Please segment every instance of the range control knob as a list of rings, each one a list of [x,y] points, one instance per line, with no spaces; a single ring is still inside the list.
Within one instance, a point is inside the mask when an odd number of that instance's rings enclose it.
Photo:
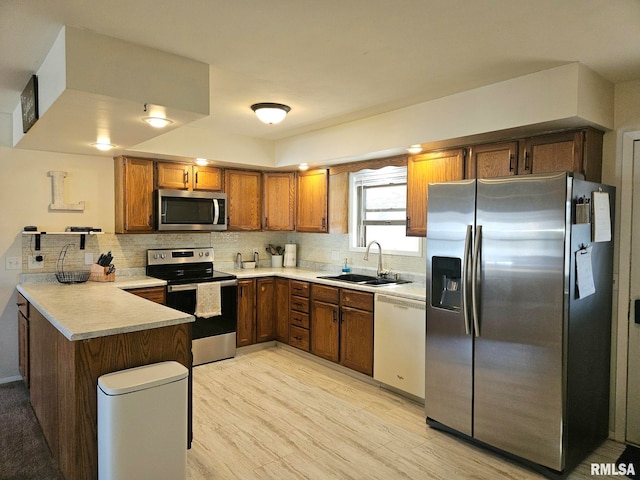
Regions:
[[[163,259],[167,258],[166,257],[166,254],[164,253],[163,253],[159,256]]]
[[[205,253],[205,257],[206,255],[208,257],[210,254],[210,252],[206,251]]]

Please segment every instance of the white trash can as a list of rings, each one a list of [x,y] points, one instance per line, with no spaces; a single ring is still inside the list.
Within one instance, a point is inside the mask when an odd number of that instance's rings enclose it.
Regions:
[[[98,480],[162,479],[177,480],[186,479],[188,386],[188,369],[173,360],[134,368],[103,375],[98,379]]]

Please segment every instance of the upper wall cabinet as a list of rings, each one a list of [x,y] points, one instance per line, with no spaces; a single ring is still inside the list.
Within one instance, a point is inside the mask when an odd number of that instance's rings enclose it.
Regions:
[[[205,190],[218,191],[222,190],[223,182],[223,174],[220,168],[213,167],[192,165],[179,163],[156,162],[156,176],[158,188],[192,190]]]
[[[518,141],[513,142],[495,143],[471,146],[469,149],[469,157],[466,167],[466,178],[485,178],[514,175],[518,173]]]
[[[115,233],[146,233],[154,231],[153,204],[153,196],[154,182],[153,175],[154,169],[152,160],[126,157],[115,157]]]
[[[329,177],[327,169],[320,169],[310,171],[297,173],[297,231],[302,232],[326,233],[328,230],[328,179]]]
[[[225,190],[228,199],[227,204],[228,226],[228,230],[233,231],[259,231],[261,228],[261,204],[262,194],[261,190],[262,180],[262,173],[258,171],[247,171],[243,170],[225,169]]]
[[[263,230],[270,231],[293,231],[295,228],[295,220],[296,176],[295,172],[263,172]]]
[[[462,148],[430,152],[409,157],[407,168],[407,201],[406,205],[407,219],[406,236],[426,236],[426,221],[428,186],[429,183],[459,180],[464,177],[465,167],[465,156],[466,150]]]
[[[520,142],[521,146],[519,167],[518,174],[544,173],[559,171],[570,171],[583,174],[586,180],[596,182],[601,182],[603,132],[590,128],[580,130],[550,134],[527,138]]]

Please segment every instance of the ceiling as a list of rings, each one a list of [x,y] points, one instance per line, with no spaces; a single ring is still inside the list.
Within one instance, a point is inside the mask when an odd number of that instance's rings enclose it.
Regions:
[[[210,114],[191,125],[215,133],[246,136],[272,141],[374,115],[568,63],[580,62],[613,83],[640,79],[640,1],[634,0],[315,0],[134,0],[0,0],[0,113],[12,113],[30,76],[39,68],[63,25],[73,26],[210,64]],[[264,125],[257,120],[248,106],[259,101],[282,102],[293,109],[280,125]]]

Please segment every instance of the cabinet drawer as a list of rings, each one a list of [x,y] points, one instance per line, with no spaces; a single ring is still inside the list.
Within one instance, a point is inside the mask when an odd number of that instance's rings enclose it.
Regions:
[[[159,304],[166,304],[166,287],[145,287],[141,288],[138,288],[126,290],[130,293],[141,297]]]
[[[312,285],[312,297],[314,301],[317,300],[322,301],[327,303],[338,304],[340,299],[339,288],[335,287],[316,284]]]
[[[295,311],[291,311],[290,316],[290,325],[294,325],[302,328],[309,329],[309,316],[307,313],[303,313]]]
[[[341,292],[341,305],[343,306],[350,307],[367,311],[373,311],[373,305],[374,295],[371,293],[352,290],[342,289]]]
[[[310,299],[296,296],[291,296],[290,306],[291,310],[300,312],[309,313],[309,300]]]
[[[289,345],[299,348],[306,351],[310,351],[309,335],[309,331],[298,327],[291,324],[290,329]]]
[[[26,299],[22,294],[18,292],[17,295],[17,303],[18,309],[24,316],[27,320],[29,317],[29,303]]]
[[[309,298],[309,283],[301,281],[291,280],[291,294],[294,295]]]

